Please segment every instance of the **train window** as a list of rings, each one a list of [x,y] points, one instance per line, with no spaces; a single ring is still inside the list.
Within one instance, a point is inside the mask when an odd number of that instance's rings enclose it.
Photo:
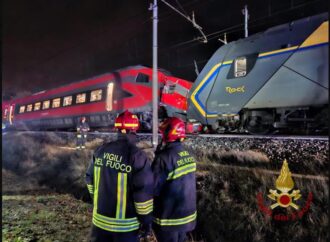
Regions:
[[[68,97],[64,97],[63,102],[63,106],[67,106],[72,105],[72,96],[66,96]]]
[[[80,103],[84,103],[86,100],[86,93],[80,93],[82,94],[77,94],[76,98],[76,102],[77,104]]]
[[[50,100],[45,100],[47,101],[43,101],[43,105],[42,109],[48,109],[50,106]]]
[[[32,104],[28,104],[30,105],[27,105],[27,110],[25,111],[30,112],[32,111]]]
[[[24,113],[25,111],[25,105],[21,106],[20,105],[19,113]]]
[[[34,111],[36,111],[40,110],[41,104],[41,102],[38,102],[34,104]]]
[[[52,100],[52,108],[56,108],[60,107],[60,98],[56,98]]]
[[[168,85],[167,89],[167,93],[169,94],[173,94],[176,88],[176,84],[172,84],[174,85]]]
[[[143,83],[148,83],[149,81],[149,76],[141,73],[139,73],[136,79],[136,82]]]
[[[102,89],[97,89],[99,90],[95,90],[91,92],[90,101],[92,102],[94,101],[98,101],[102,99]]]
[[[247,61],[246,57],[240,57],[235,60],[235,62],[234,73],[235,77],[242,77],[246,76],[247,72],[246,69],[247,71]]]

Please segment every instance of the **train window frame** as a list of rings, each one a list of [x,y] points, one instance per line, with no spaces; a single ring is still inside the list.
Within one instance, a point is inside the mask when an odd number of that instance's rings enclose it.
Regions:
[[[237,58],[234,60],[234,76],[235,78],[244,77],[247,75],[247,58],[246,56],[242,56]],[[240,62],[241,62],[243,61],[245,62],[240,64]],[[238,66],[239,64],[243,66]]]
[[[73,100],[73,96],[71,95],[69,96],[65,96],[63,99],[63,107],[72,105]],[[67,102],[68,100],[68,104]]]
[[[33,108],[33,105],[32,104],[28,104],[26,110],[26,112],[32,112]]]
[[[76,104],[81,104],[86,102],[86,96],[87,96],[85,92],[84,93],[80,93],[76,95],[76,99],[75,97]],[[80,101],[79,99],[81,95],[82,96],[84,97],[83,100],[84,101]]]
[[[19,113],[24,113],[26,108],[26,106],[25,105],[21,105],[19,109]]]
[[[175,92],[177,83],[173,83],[175,84],[169,84],[167,87],[167,93],[170,94],[174,94]]]
[[[137,82],[135,83],[149,83],[150,81],[149,75],[147,75],[143,73],[138,73],[138,74],[135,81]]]
[[[95,89],[97,90],[92,90],[90,94],[90,102],[94,102],[102,100],[103,94],[103,89]],[[101,92],[96,94],[96,98],[94,98],[94,96],[96,92]]]
[[[42,110],[44,110],[51,108],[50,107],[50,100],[45,100],[43,101]],[[48,106],[44,104],[46,104],[47,102]]]
[[[34,102],[34,107],[33,111],[39,111],[41,108],[41,102],[36,102],[35,104]]]
[[[57,108],[61,107],[61,98],[59,97],[60,98],[56,98],[52,99],[52,103],[51,108]],[[55,106],[55,101],[57,103],[58,101],[58,106]]]

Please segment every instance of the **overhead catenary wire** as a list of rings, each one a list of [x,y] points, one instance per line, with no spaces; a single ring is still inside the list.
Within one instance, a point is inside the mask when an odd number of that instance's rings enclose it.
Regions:
[[[278,11],[272,14],[267,13],[267,15],[253,20],[249,22],[249,29],[266,24],[263,20],[268,19],[277,15],[289,12],[300,8],[309,5],[322,1],[323,0],[315,0],[307,3],[298,4],[286,10]],[[226,28],[224,28],[208,34],[206,34],[208,41],[215,39],[217,39],[222,36],[225,32],[228,38],[228,34],[235,33],[243,30],[244,26],[244,22],[239,24],[233,25]],[[190,39],[190,40],[179,42],[168,47],[165,48],[168,49],[175,48],[192,43],[192,46],[199,44],[201,44],[195,39]]]
[[[42,65],[47,65],[47,63],[53,60],[70,52],[75,49],[84,47],[85,45],[89,44],[91,39],[95,39],[107,33],[104,29],[102,31],[98,31],[98,33],[90,34],[90,38],[82,40],[80,39],[77,43],[70,46],[62,49],[50,56],[34,63],[24,67],[23,70],[27,71],[31,69],[38,68]],[[284,13],[309,5],[312,5],[323,0],[315,0],[310,2],[293,5],[288,9],[282,11],[278,11],[274,13],[267,13],[267,15],[263,17],[253,20],[249,22],[249,28],[251,29],[258,26],[265,24],[264,20],[275,16]],[[209,43],[212,40],[220,38],[225,32],[227,36],[232,33],[235,33],[243,29],[244,24],[240,23],[240,24],[233,25],[226,28],[221,29],[205,35]],[[183,46],[191,44],[191,46],[197,45],[201,42],[196,39],[192,39],[174,44],[170,46],[159,48],[159,51],[165,51],[169,49],[176,48]],[[136,17],[141,17],[145,13],[140,12],[126,20]],[[146,24],[151,21],[150,17],[147,17],[142,24]],[[189,2],[182,5],[187,7],[193,3]],[[134,32],[138,32],[136,28]],[[201,63],[198,60],[197,63]]]
[[[202,30],[202,27],[197,24],[195,20],[195,16],[193,11],[192,14],[192,18],[189,17],[189,16],[182,13],[177,9],[173,6],[164,0],[161,0],[161,2],[162,2],[173,10],[180,15],[193,24],[194,27],[202,34],[202,38],[200,37],[196,39],[203,41],[201,42],[205,43],[209,42],[208,41],[206,36]]]

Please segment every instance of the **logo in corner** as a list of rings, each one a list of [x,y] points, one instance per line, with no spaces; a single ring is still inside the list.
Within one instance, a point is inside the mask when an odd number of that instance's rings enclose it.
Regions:
[[[275,183],[276,190],[269,189],[269,194],[266,196],[271,199],[273,203],[269,206],[266,206],[264,202],[263,197],[260,191],[257,196],[258,206],[260,210],[266,215],[273,218],[274,220],[285,221],[293,221],[302,218],[305,213],[309,210],[313,197],[313,193],[309,192],[307,200],[304,206],[300,210],[300,206],[296,203],[302,196],[299,190],[294,190],[294,183],[291,172],[290,172],[287,160],[284,160],[280,173]],[[278,207],[287,208],[291,207],[294,209],[288,210],[284,214],[280,211],[273,210]]]
[[[294,190],[290,193],[289,191],[293,189],[294,187],[294,182],[291,176],[291,173],[289,169],[287,161],[285,159],[282,166],[279,177],[277,179],[275,185],[277,190],[273,190],[271,189],[269,190],[270,194],[268,194],[268,197],[277,202],[270,206],[271,210],[278,206],[280,206],[286,208],[290,206],[298,210],[299,206],[294,203],[293,200],[295,201],[299,199],[301,197],[300,190]],[[277,192],[280,191],[280,193]]]

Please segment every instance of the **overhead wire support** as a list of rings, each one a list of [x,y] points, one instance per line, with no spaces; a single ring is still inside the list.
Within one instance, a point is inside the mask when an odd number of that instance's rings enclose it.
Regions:
[[[242,9],[242,13],[244,16],[244,24],[245,34],[245,38],[248,37],[248,22],[249,16],[247,6],[246,4],[244,7],[244,9]]]
[[[162,2],[176,12],[187,20],[192,23],[195,28],[198,29],[198,30],[202,36],[195,39],[202,41],[200,42],[207,43],[208,41],[208,40],[206,36],[202,30],[202,27],[196,23],[195,18],[194,12],[192,12],[192,17],[186,15],[182,13],[177,9],[173,6],[164,0],[161,0],[161,2]]]
[[[154,3],[150,5],[150,8],[148,9],[153,11],[153,45],[152,49],[153,55],[153,61],[152,82],[152,115],[153,119],[152,126],[152,145],[155,150],[158,144],[158,37],[158,9],[157,0],[154,0]]]
[[[226,33],[224,35],[224,39],[218,38],[219,41],[225,44],[227,44],[227,40]]]

